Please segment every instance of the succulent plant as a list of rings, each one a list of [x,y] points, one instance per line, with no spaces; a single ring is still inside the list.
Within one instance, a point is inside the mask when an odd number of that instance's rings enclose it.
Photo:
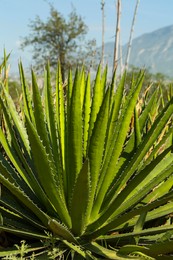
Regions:
[[[26,253],[45,254],[49,250],[51,241],[54,241],[55,258],[63,254],[70,259],[154,259],[160,255],[171,253],[173,248],[171,215],[173,211],[173,174],[172,133],[173,97],[157,112],[157,116],[151,118],[152,113],[158,101],[158,90],[154,92],[148,101],[141,105],[140,112],[137,105],[144,76],[144,72],[140,72],[137,78],[132,80],[129,90],[125,89],[126,74],[125,73],[117,85],[114,74],[111,84],[107,84],[107,67],[102,74],[99,66],[94,83],[91,85],[90,74],[77,68],[74,79],[70,71],[67,82],[62,82],[60,64],[58,64],[55,87],[52,86],[51,75],[49,65],[45,68],[44,87],[41,92],[35,74],[32,70],[32,88],[27,84],[22,65],[19,64],[22,90],[22,102],[16,107],[7,90],[5,84],[1,82],[2,90],[0,100],[0,104],[3,116],[0,132],[0,140],[2,147],[0,154],[0,178],[1,186],[0,207],[1,213],[0,232],[11,233],[31,244]],[[1,257],[8,253],[16,254],[20,251],[9,247],[9,251],[0,250]],[[34,246],[34,242],[40,242],[39,246]],[[164,219],[163,223],[158,221],[156,226],[155,221]],[[45,241],[43,246],[40,241]]]

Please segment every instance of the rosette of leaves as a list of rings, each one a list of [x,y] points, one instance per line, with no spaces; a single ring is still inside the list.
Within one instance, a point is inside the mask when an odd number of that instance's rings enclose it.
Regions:
[[[41,92],[35,74],[32,70],[32,87],[27,85],[22,65],[19,64],[22,90],[22,102],[16,107],[9,94],[5,84],[1,83],[2,93],[0,99],[0,105],[3,112],[3,123],[0,129],[0,139],[2,147],[0,154],[0,172],[1,192],[0,203],[1,217],[0,232],[8,238],[12,234],[20,240],[24,240],[31,246],[26,248],[26,256],[31,253],[49,255],[51,248],[55,258],[62,256],[72,259],[150,259],[172,253],[173,243],[172,238],[173,228],[171,215],[173,211],[173,193],[172,189],[173,181],[172,125],[173,101],[172,97],[165,103],[151,122],[151,116],[153,111],[158,104],[158,90],[154,92],[148,101],[142,104],[140,111],[136,105],[144,77],[144,72],[140,72],[137,78],[133,79],[127,92],[125,88],[126,74],[117,85],[114,74],[111,84],[107,84],[107,67],[102,74],[99,66],[94,83],[91,84],[90,75],[81,70],[77,69],[73,79],[70,71],[66,83],[62,82],[60,64],[57,70],[55,87],[52,86],[49,66],[45,69],[44,86]],[[10,254],[18,254],[20,250],[8,248],[0,252],[1,257]],[[149,121],[150,127],[146,127]]]

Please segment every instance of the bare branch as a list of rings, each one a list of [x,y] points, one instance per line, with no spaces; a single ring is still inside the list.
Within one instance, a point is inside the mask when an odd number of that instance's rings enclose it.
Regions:
[[[105,1],[103,0],[101,2],[102,17],[102,52],[101,59],[102,69],[104,66],[104,49],[105,45],[104,47],[105,43],[104,40],[105,26],[105,14],[104,13]]]
[[[120,76],[122,76],[122,74],[124,67],[123,60],[122,47],[121,36],[120,34],[119,43],[119,52],[120,56],[119,54],[120,60]]]
[[[117,15],[116,30],[115,41],[114,52],[113,67],[113,73],[116,70],[117,66],[119,51],[119,46],[120,30],[120,25],[121,9],[121,0],[117,0]]]
[[[141,0],[137,0],[135,9],[133,18],[132,23],[130,35],[129,40],[128,46],[127,53],[125,61],[125,68],[127,71],[129,62],[131,50],[132,40],[134,29],[135,22],[138,8],[140,1]]]

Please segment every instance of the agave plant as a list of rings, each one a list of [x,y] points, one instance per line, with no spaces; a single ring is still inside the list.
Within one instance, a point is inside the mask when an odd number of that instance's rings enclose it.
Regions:
[[[171,97],[158,114],[147,131],[145,130],[153,109],[153,104],[157,104],[158,96],[157,89],[152,95],[150,99],[139,112],[136,106],[144,77],[144,72],[140,72],[137,78],[133,80],[127,92],[125,86],[126,74],[116,85],[115,74],[110,84],[107,83],[107,67],[102,74],[99,66],[94,84],[91,84],[90,74],[85,73],[84,69],[77,69],[74,78],[70,71],[66,83],[62,82],[60,64],[57,70],[55,87],[52,86],[49,66],[45,69],[44,88],[40,91],[35,74],[32,70],[32,88],[27,85],[22,65],[19,64],[23,99],[20,103],[20,109],[16,108],[3,82],[1,82],[2,92],[0,99],[0,105],[3,112],[3,125],[0,129],[0,140],[3,148],[0,154],[0,171],[1,193],[0,201],[1,217],[0,228],[1,234],[12,234],[30,244],[30,247],[25,250],[27,255],[33,252],[37,255],[44,254],[44,260],[52,245],[54,250],[54,260],[62,255],[70,259],[155,259],[159,256],[173,252],[173,243],[172,239],[173,227],[171,220],[171,215],[173,211],[173,193],[172,189],[173,181],[172,125],[173,101]],[[0,251],[0,257],[10,254],[19,254],[19,249],[8,248]]]

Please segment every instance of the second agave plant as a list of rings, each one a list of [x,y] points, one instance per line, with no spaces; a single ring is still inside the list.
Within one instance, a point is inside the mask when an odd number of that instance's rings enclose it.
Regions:
[[[54,238],[55,259],[64,254],[71,259],[139,259],[145,258],[152,259],[172,252],[173,244],[172,238],[173,228],[170,215],[173,211],[173,193],[171,189],[173,184],[172,124],[173,102],[173,97],[159,109],[155,118],[151,124],[151,115],[158,105],[158,90],[141,106],[140,113],[137,104],[145,73],[141,72],[125,90],[126,78],[125,73],[119,83],[115,85],[115,75],[109,85],[107,81],[107,68],[102,74],[99,66],[93,85],[90,80],[90,74],[85,74],[84,69],[76,70],[74,80],[70,71],[66,83],[62,82],[60,65],[59,63],[56,75],[56,86],[52,87],[49,66],[45,69],[44,88],[41,95],[34,72],[32,70],[32,89],[27,85],[21,63],[20,72],[23,102],[16,108],[9,94],[5,84],[1,83],[2,91],[0,99],[0,104],[3,116],[0,131],[1,150],[0,155],[0,181],[2,185],[0,200],[1,217],[0,231],[13,234],[29,243],[37,241],[48,241]],[[40,250],[44,255],[49,251],[49,247],[46,243],[39,247],[32,247],[26,250],[27,254],[34,252],[40,254]],[[18,250],[9,249],[9,253],[19,254]],[[8,252],[1,250],[0,255],[2,258]],[[154,224],[155,220],[162,218],[164,221]],[[150,120],[149,130],[146,126]]]

